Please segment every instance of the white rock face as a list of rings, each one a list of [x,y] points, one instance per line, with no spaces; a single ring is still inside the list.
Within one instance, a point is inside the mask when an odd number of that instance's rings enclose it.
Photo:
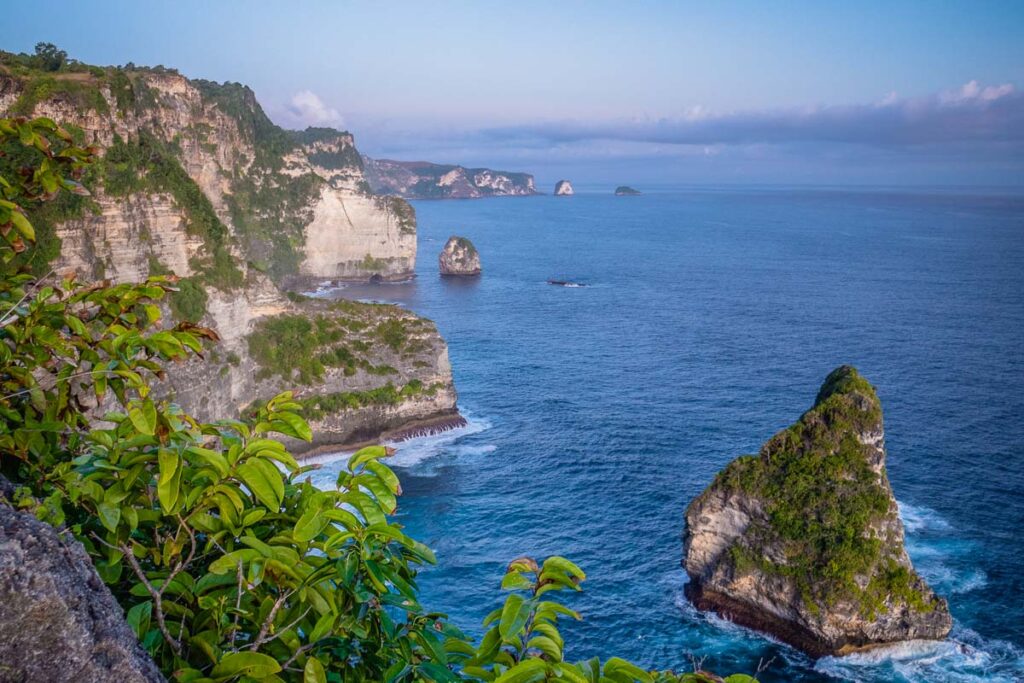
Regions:
[[[416,252],[416,233],[409,218],[401,213],[403,208],[411,209],[403,200],[349,193],[325,186],[315,207],[313,221],[306,226],[305,258],[300,269],[302,274],[315,278],[346,279],[364,279],[375,275],[385,280],[406,279],[414,268]],[[405,207],[399,208],[396,202],[400,202]]]
[[[569,180],[561,180],[556,183],[554,191],[554,196],[570,196],[574,194],[574,190]]]

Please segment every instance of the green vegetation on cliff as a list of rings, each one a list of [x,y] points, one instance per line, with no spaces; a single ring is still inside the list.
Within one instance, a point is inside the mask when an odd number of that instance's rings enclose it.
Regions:
[[[287,314],[261,319],[248,337],[249,352],[259,367],[258,378],[277,376],[306,386],[321,381],[327,368],[341,368],[346,375],[354,375],[360,368],[372,375],[388,375],[398,373],[392,366],[371,364],[364,354],[378,342],[397,353],[406,347],[411,330],[419,322],[392,316],[400,310],[392,306],[383,307],[355,302],[338,302],[324,307],[320,313],[300,314]]]
[[[897,596],[920,610],[930,607],[917,588],[913,573],[891,561],[889,540],[873,532],[894,515],[889,491],[871,465],[870,446],[861,442],[857,435],[881,431],[881,406],[873,387],[852,367],[842,366],[828,376],[812,407],[793,425],[775,435],[763,447],[760,455],[739,457],[721,472],[713,485],[738,490],[764,503],[768,525],[753,524],[748,532],[754,547],[736,544],[730,552],[739,572],[755,566],[764,572],[781,574],[793,579],[808,605],[832,606],[839,599],[858,599],[866,616],[874,614],[885,594]],[[773,563],[761,554],[758,547],[781,543],[787,557],[784,564]],[[858,584],[857,577],[875,576],[865,589]]]

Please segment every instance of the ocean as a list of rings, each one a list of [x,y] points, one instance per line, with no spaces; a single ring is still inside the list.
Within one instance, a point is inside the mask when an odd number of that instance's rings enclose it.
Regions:
[[[588,573],[583,592],[568,599],[585,620],[564,627],[568,658],[622,656],[649,667],[688,670],[695,662],[718,672],[756,672],[762,681],[1024,681],[1024,198],[979,192],[771,189],[692,189],[615,198],[609,191],[538,197],[415,203],[420,235],[417,277],[411,284],[345,286],[341,296],[398,303],[436,321],[447,342],[467,428],[403,443],[394,461],[404,489],[397,518],[411,535],[435,548],[439,562],[420,577],[424,605],[446,613],[467,632],[479,635],[481,618],[503,600],[499,585],[506,562],[518,556],[567,555]],[[829,370],[852,363],[876,386],[884,407],[889,473],[906,527],[908,550],[918,570],[950,603],[956,626],[945,643],[909,643],[846,658],[813,661],[786,646],[693,609],[683,597],[682,534],[684,508],[733,457],[751,452],[808,408]],[[451,234],[469,237],[480,250],[484,274],[472,282],[439,278],[436,255]],[[585,284],[576,288],[548,285],[551,278]]]

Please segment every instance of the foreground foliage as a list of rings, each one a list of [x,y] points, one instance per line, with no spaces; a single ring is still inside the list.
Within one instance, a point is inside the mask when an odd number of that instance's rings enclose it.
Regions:
[[[36,167],[9,179],[0,178],[0,262],[0,471],[20,485],[14,503],[57,526],[65,526],[85,545],[99,573],[125,609],[128,622],[165,674],[182,683],[237,681],[491,681],[513,683],[537,681],[670,683],[720,680],[704,673],[649,672],[621,659],[566,663],[557,620],[580,615],[545,596],[552,591],[579,590],[585,573],[565,558],[517,559],[510,564],[501,586],[511,593],[485,621],[485,634],[477,645],[418,600],[417,568],[435,561],[431,549],[408,537],[392,519],[401,490],[397,476],[382,462],[392,451],[376,445],[353,454],[331,488],[318,488],[274,435],[310,440],[311,433],[290,393],[284,393],[259,408],[251,420],[202,423],[152,395],[151,381],[163,377],[167,363],[192,359],[218,338],[214,332],[185,321],[171,327],[162,324],[163,305],[178,288],[174,276],[155,277],[139,285],[80,286],[71,277],[50,285],[21,270],[15,256],[29,249],[35,236],[21,205],[51,197],[60,189],[85,192],[73,179],[92,157],[50,120],[0,120],[0,144],[15,140],[38,153]],[[728,683],[750,682],[750,676],[731,676]]]

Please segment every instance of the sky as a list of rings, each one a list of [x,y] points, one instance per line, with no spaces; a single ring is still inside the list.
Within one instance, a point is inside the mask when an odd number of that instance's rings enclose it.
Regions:
[[[253,88],[270,118],[289,129],[321,124],[351,130],[362,152],[377,157],[430,161],[533,172],[542,186],[564,176],[582,184],[726,184],[959,185],[1024,187],[1024,1],[787,2],[433,2],[145,2],[48,0],[44,7],[22,2],[5,7],[0,49],[30,52],[37,41],[52,42],[87,64],[171,65],[189,77],[242,82]]]

